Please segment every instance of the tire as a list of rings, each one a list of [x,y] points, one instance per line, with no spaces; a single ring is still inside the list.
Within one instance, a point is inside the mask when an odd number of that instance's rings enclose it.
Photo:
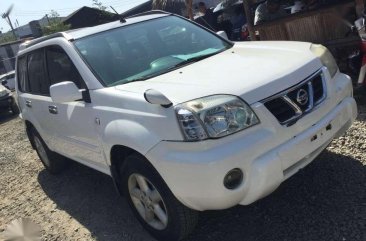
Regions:
[[[14,116],[15,115],[19,115],[20,111],[19,112],[19,108],[15,101],[13,100],[11,105],[10,108]]]
[[[134,154],[126,158],[125,163],[120,169],[122,184],[122,188],[128,202],[135,215],[144,228],[154,237],[160,240],[180,240],[188,236],[194,229],[198,221],[198,212],[190,209],[181,204],[174,196],[158,173],[144,157],[136,154]],[[162,213],[165,214],[166,219]]]
[[[41,137],[38,132],[33,129],[32,131],[31,129],[31,138],[32,138],[31,142],[33,142],[36,151],[40,159],[46,170],[50,173],[55,175],[61,173],[68,165],[68,159],[56,153],[51,151],[47,146]]]

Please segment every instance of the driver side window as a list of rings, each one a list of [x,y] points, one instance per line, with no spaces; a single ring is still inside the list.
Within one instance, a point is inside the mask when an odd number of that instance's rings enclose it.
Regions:
[[[59,46],[51,46],[46,48],[46,61],[50,83],[51,85],[65,81],[70,81],[74,82],[79,89],[86,89],[86,86],[81,76],[73,63],[64,50]]]

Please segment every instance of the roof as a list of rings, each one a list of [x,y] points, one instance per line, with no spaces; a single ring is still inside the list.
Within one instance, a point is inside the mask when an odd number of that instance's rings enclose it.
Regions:
[[[46,36],[29,41],[23,44],[20,49],[21,50],[45,41],[49,39],[60,37],[66,38],[67,40],[71,41],[85,37],[91,35],[108,30],[130,25],[148,20],[160,18],[165,16],[172,15],[166,12],[160,11],[151,11],[145,13],[139,14],[125,19],[125,22],[117,21],[112,22],[92,27],[88,27],[77,29],[75,29],[63,32],[56,33]]]
[[[169,15],[168,13],[163,13],[165,14],[152,14],[140,16],[135,17],[127,18],[125,24],[120,21],[116,21],[109,23],[100,25],[93,27],[84,28],[77,31],[67,32],[69,34],[74,38],[72,39],[77,39],[81,38],[101,32],[112,29],[117,28],[122,26],[126,26],[140,22],[141,22],[162,17]]]

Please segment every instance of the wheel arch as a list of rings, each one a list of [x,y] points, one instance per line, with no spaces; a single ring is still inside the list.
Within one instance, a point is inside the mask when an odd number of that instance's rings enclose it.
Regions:
[[[32,136],[31,131],[33,130],[37,131],[35,127],[30,121],[26,120],[25,121],[25,125],[26,133],[33,149],[35,149],[35,145],[33,139],[32,137],[31,139],[31,134]]]
[[[102,132],[101,133],[101,138],[103,141],[103,148],[106,156],[106,160],[110,168],[110,173],[118,191],[121,195],[121,190],[119,186],[120,177],[119,173],[119,169],[124,163],[126,157],[132,154],[137,154],[146,158],[145,154],[158,143],[162,140],[156,133],[151,131],[151,129],[137,122],[130,120],[123,120],[119,119],[107,123]]]
[[[120,170],[121,166],[123,166],[127,157],[133,154],[144,156],[139,152],[134,149],[131,148],[123,145],[115,145],[111,147],[110,156],[110,172],[115,186],[117,190],[120,195],[124,195],[123,194],[120,181],[121,179]]]

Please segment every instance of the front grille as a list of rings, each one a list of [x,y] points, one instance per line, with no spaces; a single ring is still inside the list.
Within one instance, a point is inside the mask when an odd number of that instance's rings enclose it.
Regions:
[[[314,74],[299,84],[286,90],[285,91],[267,99],[262,101],[266,107],[277,119],[282,125],[289,126],[293,124],[302,117],[313,110],[316,106],[323,102],[326,97],[326,87],[324,77],[322,71],[319,71]]]
[[[322,101],[324,96],[325,91],[324,90],[324,86],[323,79],[321,75],[319,75],[315,77],[312,82],[314,96],[314,100],[315,104]]]

